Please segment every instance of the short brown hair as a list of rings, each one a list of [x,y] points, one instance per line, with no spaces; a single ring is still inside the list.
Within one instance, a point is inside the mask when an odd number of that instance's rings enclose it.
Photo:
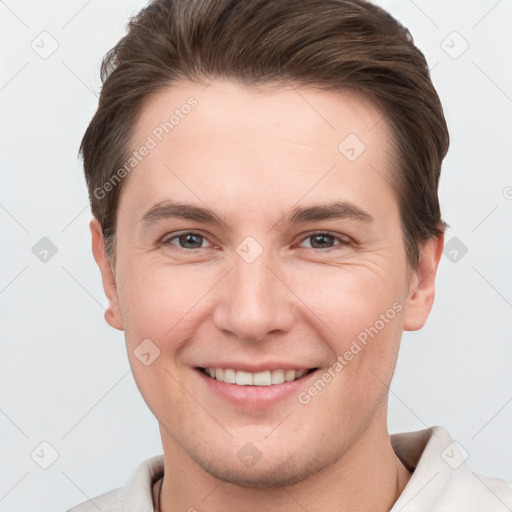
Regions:
[[[442,221],[437,193],[442,161],[448,151],[449,135],[440,100],[431,81],[428,65],[423,54],[414,44],[409,31],[383,9],[365,0],[154,0],[129,21],[126,35],[104,57],[101,67],[102,89],[97,110],[85,133],[80,147],[93,215],[101,224],[108,258],[115,258],[116,212],[122,181],[107,193],[98,194],[130,157],[130,142],[138,116],[149,97],[182,81],[207,82],[217,78],[225,78],[249,85],[274,83],[308,85],[336,91],[352,91],[368,98],[384,112],[391,127],[395,166],[392,185],[399,201],[404,244],[410,266],[417,268],[421,242],[440,235],[448,225]]]

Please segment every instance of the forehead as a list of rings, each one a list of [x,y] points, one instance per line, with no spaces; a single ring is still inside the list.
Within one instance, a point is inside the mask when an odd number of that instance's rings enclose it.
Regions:
[[[257,141],[252,136],[263,138],[268,135],[266,142],[270,142],[272,133],[277,128],[282,129],[280,138],[286,137],[291,143],[301,142],[329,153],[337,146],[343,136],[351,133],[372,142],[378,139],[381,145],[387,142],[387,122],[381,110],[367,98],[350,91],[337,92],[302,86],[269,84],[250,86],[226,80],[217,79],[209,84],[182,83],[159,92],[145,101],[134,130],[132,146],[137,147],[149,134],[159,143],[166,139],[172,138],[178,143],[190,138],[189,125],[193,124],[196,138],[202,138],[205,148],[213,138],[212,128],[228,137],[226,143],[241,143],[246,147],[254,146]],[[244,128],[243,133],[236,128]]]
[[[183,83],[160,92],[146,101],[134,130],[131,146],[134,151],[151,146],[128,177],[120,195],[135,194],[139,203],[150,204],[178,196],[182,199],[208,199],[226,209],[226,189],[233,207],[243,206],[257,208],[276,206],[276,202],[296,203],[302,198],[317,202],[327,194],[333,198],[358,199],[368,204],[393,194],[386,179],[389,174],[390,150],[390,132],[384,115],[373,103],[352,93],[326,91],[310,87],[282,86],[250,87],[233,82],[216,80],[209,84]]]

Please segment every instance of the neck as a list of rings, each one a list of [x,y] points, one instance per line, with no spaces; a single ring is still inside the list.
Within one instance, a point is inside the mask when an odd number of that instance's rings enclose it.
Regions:
[[[322,512],[334,510],[341,512],[355,511],[376,512],[388,512],[404,489],[411,475],[395,454],[391,445],[387,428],[375,429],[370,426],[343,456],[323,470],[300,482],[283,487],[263,488],[251,488],[238,486],[215,478],[195,463],[170,436],[163,436],[164,444],[165,473],[161,490],[155,487],[156,492],[160,491],[160,512],[194,511],[215,512],[231,509],[258,512],[270,508],[286,512],[294,512],[299,508],[306,509],[310,512]]]

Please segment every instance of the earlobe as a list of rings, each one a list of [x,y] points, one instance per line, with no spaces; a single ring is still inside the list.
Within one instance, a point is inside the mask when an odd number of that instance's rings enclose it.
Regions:
[[[423,243],[420,249],[420,254],[418,270],[412,273],[410,284],[409,293],[406,302],[404,317],[404,330],[409,331],[413,331],[421,329],[427,320],[433,305],[435,296],[435,280],[436,274],[442,253],[444,242],[444,233],[438,237],[432,238]]]
[[[109,325],[119,330],[124,330],[117,297],[117,285],[113,270],[106,256],[105,250],[105,246],[103,237],[101,227],[97,219],[93,217],[90,223],[91,234],[92,238],[92,251],[96,262],[100,270],[104,291],[108,301],[108,305],[105,311],[105,319]]]

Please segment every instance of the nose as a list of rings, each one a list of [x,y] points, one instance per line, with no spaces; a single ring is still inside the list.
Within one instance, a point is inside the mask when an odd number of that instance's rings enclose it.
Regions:
[[[223,287],[219,291],[218,300],[214,315],[214,323],[217,328],[243,341],[259,341],[271,334],[284,333],[291,329],[295,321],[293,300],[295,296],[285,283],[283,277],[274,268],[269,258],[263,253],[253,263],[248,263],[241,258],[235,258],[235,265],[223,281]]]

